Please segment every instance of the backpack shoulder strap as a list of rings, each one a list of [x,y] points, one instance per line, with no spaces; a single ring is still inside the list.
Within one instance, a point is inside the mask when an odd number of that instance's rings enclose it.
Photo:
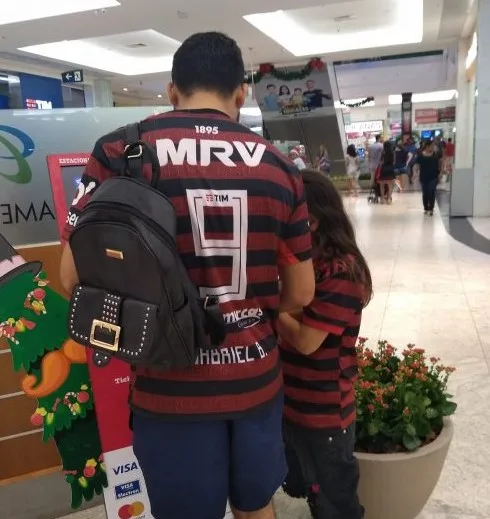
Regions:
[[[124,131],[125,147],[125,156],[127,163],[127,167],[132,178],[139,178],[142,176],[143,164],[143,150],[140,144],[140,123],[132,123],[125,126]],[[126,154],[127,150],[129,154]]]

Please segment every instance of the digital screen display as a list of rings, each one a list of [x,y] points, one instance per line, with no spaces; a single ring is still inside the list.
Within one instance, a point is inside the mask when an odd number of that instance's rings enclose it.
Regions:
[[[78,186],[80,182],[83,173],[85,169],[85,166],[76,166],[62,167],[62,175],[63,188],[65,196],[66,206],[69,209],[71,206],[77,192]]]

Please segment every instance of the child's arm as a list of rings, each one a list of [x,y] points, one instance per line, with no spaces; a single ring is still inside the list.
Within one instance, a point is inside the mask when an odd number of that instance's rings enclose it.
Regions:
[[[280,336],[301,353],[305,355],[309,355],[317,351],[328,335],[325,331],[309,327],[305,325],[293,316],[287,313],[279,313],[278,330]]]
[[[341,271],[331,276],[327,275],[316,284],[315,296],[312,302],[304,308],[300,320],[297,313],[293,316],[288,313],[280,313],[277,325],[278,334],[291,346],[304,355],[311,355],[320,348],[329,334],[339,336],[343,334],[345,329],[349,324],[354,314],[362,309],[363,286],[351,281],[347,272]]]

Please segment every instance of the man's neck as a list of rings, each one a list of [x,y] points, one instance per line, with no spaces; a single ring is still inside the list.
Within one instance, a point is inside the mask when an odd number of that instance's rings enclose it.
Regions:
[[[201,110],[205,109],[212,110],[216,110],[222,112],[227,115],[232,119],[236,118],[236,107],[235,109],[231,101],[223,100],[215,95],[204,92],[200,93],[197,93],[187,98],[183,98],[175,108],[179,110]]]

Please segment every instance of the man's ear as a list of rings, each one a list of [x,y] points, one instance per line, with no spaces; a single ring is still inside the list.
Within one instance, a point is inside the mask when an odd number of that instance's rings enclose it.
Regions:
[[[167,93],[169,101],[174,107],[177,107],[179,103],[179,96],[176,88],[174,84],[175,83],[169,82],[167,86]]]
[[[248,86],[245,82],[237,89],[236,98],[236,107],[239,109],[243,107],[248,96]]]

